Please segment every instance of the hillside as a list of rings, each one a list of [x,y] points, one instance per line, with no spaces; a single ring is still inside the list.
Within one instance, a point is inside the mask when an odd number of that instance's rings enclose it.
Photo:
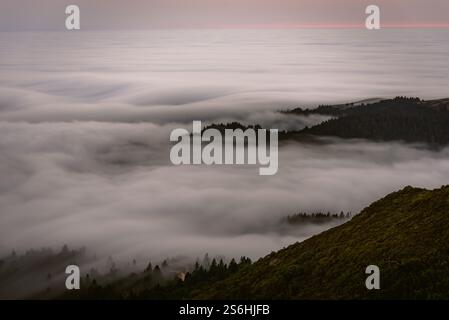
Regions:
[[[449,144],[449,112],[448,99],[428,101],[423,101],[417,98],[409,98],[399,97],[394,99],[386,100],[370,104],[352,104],[333,106],[321,106],[316,109],[294,109],[286,113],[301,115],[320,114],[334,116],[334,118],[312,127],[299,131],[282,132],[281,139],[302,139],[303,135],[326,136],[333,136],[343,138],[357,138],[378,141],[402,141],[410,143],[424,143],[434,147],[440,147]]]
[[[196,265],[194,270],[185,276],[185,281],[178,280],[164,281],[155,286],[145,286],[146,281],[154,282],[156,272],[136,274],[103,286],[96,283],[88,286],[78,292],[72,292],[62,298],[76,299],[123,298],[150,299],[367,299],[449,299],[449,186],[432,191],[408,187],[376,201],[348,222],[313,237],[301,243],[297,243],[261,259],[254,263],[245,258],[238,263],[233,261],[228,265],[214,261],[208,269]],[[367,290],[365,286],[365,268],[371,264],[377,265],[381,272],[381,290]]]
[[[254,264],[241,270],[225,280],[214,284],[196,294],[194,298],[208,298],[219,299],[230,298],[303,299],[365,299],[410,298],[417,299],[440,298],[449,299],[449,186],[433,191],[408,187],[401,191],[391,194],[369,206],[347,223],[265,257]],[[371,264],[379,266],[381,273],[381,290],[368,291],[365,287],[365,267]]]

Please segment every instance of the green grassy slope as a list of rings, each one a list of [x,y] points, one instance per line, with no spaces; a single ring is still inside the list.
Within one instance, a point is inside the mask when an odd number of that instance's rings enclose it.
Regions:
[[[433,191],[408,187],[401,191],[391,194],[369,206],[347,223],[265,257],[254,264],[241,269],[227,279],[198,288],[193,294],[193,298],[227,299],[231,298],[296,299],[369,299],[410,298],[417,299],[440,298],[449,298],[449,186]],[[365,286],[365,268],[372,263],[380,267],[381,274],[381,289],[368,291]]]

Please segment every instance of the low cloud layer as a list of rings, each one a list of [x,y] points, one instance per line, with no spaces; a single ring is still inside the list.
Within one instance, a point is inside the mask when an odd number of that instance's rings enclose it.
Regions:
[[[201,255],[208,252],[230,256],[247,255],[256,257],[301,239],[323,229],[298,230],[298,234],[278,234],[275,227],[280,218],[298,211],[351,211],[355,213],[374,200],[408,184],[425,187],[438,187],[449,180],[448,150],[433,152],[398,144],[379,144],[362,141],[335,141],[322,145],[305,145],[294,143],[281,146],[279,159],[280,165],[278,174],[272,177],[258,176],[257,166],[173,166],[168,162],[169,148],[167,136],[174,126],[147,124],[86,123],[0,123],[0,173],[3,178],[0,185],[0,205],[2,209],[0,228],[2,250],[47,246],[59,246],[65,243],[78,246],[86,245],[100,253],[129,257],[138,254],[160,258],[177,255]]]
[[[259,176],[257,166],[172,166],[169,162],[169,134],[174,127],[190,127],[192,119],[210,122],[238,121],[282,129],[297,129],[323,121],[324,117],[292,117],[275,112],[280,109],[403,94],[438,97],[447,85],[447,43],[435,48],[399,39],[429,39],[415,34],[379,36],[377,43],[354,34],[298,33],[241,33],[204,31],[175,34],[169,32],[121,34],[92,33],[88,35],[34,34],[0,34],[1,51],[0,114],[0,254],[32,247],[86,246],[100,255],[128,258],[138,255],[159,259],[175,255],[198,256],[208,252],[215,255],[258,257],[321,231],[327,227],[302,227],[293,232],[280,232],[276,227],[281,217],[301,211],[358,211],[381,196],[408,185],[434,188],[449,181],[449,151],[432,152],[419,147],[392,143],[333,140],[323,144],[281,144],[279,151],[279,170],[276,176]],[[385,42],[388,48],[396,53],[385,56]]]

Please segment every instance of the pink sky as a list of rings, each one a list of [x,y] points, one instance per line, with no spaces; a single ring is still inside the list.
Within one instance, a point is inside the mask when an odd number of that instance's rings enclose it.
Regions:
[[[88,0],[0,0],[0,30],[47,29],[60,29],[64,27],[64,8],[70,4],[78,4],[81,9],[83,29],[189,28],[220,27],[280,28],[343,27],[354,27],[363,26],[365,17],[364,9],[367,5],[376,4],[381,8],[382,26],[387,27],[449,27],[449,0],[282,0]]]

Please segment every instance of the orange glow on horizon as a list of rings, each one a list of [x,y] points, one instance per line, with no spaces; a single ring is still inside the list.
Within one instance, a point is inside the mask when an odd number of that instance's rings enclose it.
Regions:
[[[330,24],[303,24],[289,23],[283,24],[254,24],[232,25],[228,25],[220,26],[217,28],[240,29],[352,29],[364,29],[366,24],[362,23],[344,24],[340,23]],[[449,28],[449,23],[385,23],[381,24],[381,28],[405,28],[440,29]]]

